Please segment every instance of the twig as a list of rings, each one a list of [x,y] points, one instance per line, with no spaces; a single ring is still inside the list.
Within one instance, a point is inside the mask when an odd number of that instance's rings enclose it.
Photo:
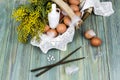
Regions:
[[[69,60],[59,63],[61,64],[56,65],[56,66],[68,63],[80,60],[84,59],[86,57],[81,57],[83,58],[80,58]],[[56,64],[52,64],[50,65],[44,66],[39,68],[33,69],[30,71],[33,72],[43,69],[51,67],[55,65]]]

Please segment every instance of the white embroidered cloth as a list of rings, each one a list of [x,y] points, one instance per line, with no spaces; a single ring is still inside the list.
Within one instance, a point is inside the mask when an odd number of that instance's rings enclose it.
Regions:
[[[112,7],[112,3],[110,2],[100,2],[100,0],[85,0],[85,3],[81,11],[85,11],[84,10],[89,8],[92,7],[94,8],[94,13],[97,15],[105,16],[109,16],[114,13],[114,11]]]

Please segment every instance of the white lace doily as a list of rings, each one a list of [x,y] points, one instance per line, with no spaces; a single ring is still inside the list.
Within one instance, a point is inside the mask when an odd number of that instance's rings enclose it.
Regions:
[[[74,26],[69,26],[69,27],[65,33],[56,37],[57,38],[52,38],[45,34],[44,34],[41,36],[39,37],[41,38],[40,41],[41,42],[39,42],[34,39],[31,41],[31,43],[33,46],[37,46],[38,47],[45,53],[49,52],[47,51],[49,50],[53,48],[54,48],[64,51],[66,50],[66,47],[69,42],[72,42],[75,30],[74,31]]]
[[[89,8],[92,7],[94,8],[94,13],[97,15],[105,16],[109,16],[114,13],[114,11],[112,7],[112,3],[110,1],[104,2],[100,2],[100,0],[85,0],[85,3],[81,10],[81,11],[85,11],[84,10]]]

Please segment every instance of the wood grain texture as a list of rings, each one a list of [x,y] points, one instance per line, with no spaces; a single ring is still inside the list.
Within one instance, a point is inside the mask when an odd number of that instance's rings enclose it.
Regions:
[[[114,10],[115,10],[115,13],[109,17],[106,17],[96,16],[92,14],[84,23],[80,29],[76,31],[73,42],[69,44],[68,43],[67,50],[63,52],[55,49],[49,51],[47,55],[43,54],[39,48],[31,46],[30,44],[22,44],[17,41],[16,26],[17,25],[15,21],[11,18],[11,15],[13,10],[18,4],[25,3],[25,0],[0,0],[0,80],[119,80],[120,78],[120,39],[120,10],[120,0],[101,0],[104,1],[112,1]],[[87,45],[82,48],[69,58],[70,59],[82,57],[84,56],[87,57],[85,60],[67,64],[60,66],[57,67],[52,69],[41,76],[37,78],[35,76],[36,73],[31,73],[30,70],[31,69],[49,64],[51,63],[47,61],[47,58],[49,54],[55,56],[56,60],[57,61],[61,59],[70,52],[80,46],[81,45]],[[83,37],[84,31],[88,30],[86,29],[93,29],[96,33],[102,40],[103,41],[103,45],[102,46],[97,48],[91,47],[89,41],[87,40]],[[72,65],[75,65],[79,67],[79,71],[76,73],[71,75],[67,75],[65,72],[65,68]],[[103,55],[100,57],[96,59],[95,56],[100,51]]]

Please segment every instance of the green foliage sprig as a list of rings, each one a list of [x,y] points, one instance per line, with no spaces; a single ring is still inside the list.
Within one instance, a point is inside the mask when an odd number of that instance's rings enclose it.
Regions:
[[[49,11],[50,13],[51,7],[51,3],[53,3],[49,1],[51,0],[29,0],[29,3],[27,4],[18,6],[13,12],[13,17],[14,17],[16,21],[20,23],[17,28],[18,38],[19,41],[23,43],[25,43],[32,39],[33,37],[43,33],[44,31],[45,26],[48,22],[48,18],[47,17]]]

